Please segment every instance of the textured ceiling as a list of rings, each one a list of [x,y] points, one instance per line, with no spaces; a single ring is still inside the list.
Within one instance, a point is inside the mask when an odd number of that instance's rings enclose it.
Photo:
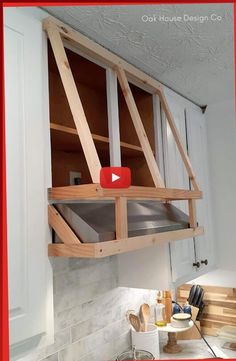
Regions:
[[[48,12],[128,61],[179,93],[198,104],[203,105],[222,100],[232,97],[234,88],[234,44],[233,21],[233,4],[227,4],[193,4],[191,5],[171,5],[93,6],[53,7],[43,7]],[[183,21],[161,21],[158,16],[173,17],[181,17]],[[189,21],[188,16],[204,16],[206,21]],[[212,14],[220,16],[221,20],[211,21]],[[153,22],[146,21],[148,16],[154,18]]]

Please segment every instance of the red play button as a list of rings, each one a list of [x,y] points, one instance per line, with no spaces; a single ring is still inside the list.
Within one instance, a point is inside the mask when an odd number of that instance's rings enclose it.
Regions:
[[[129,168],[127,167],[105,167],[101,169],[100,174],[100,184],[102,188],[128,188],[131,184],[131,172]]]

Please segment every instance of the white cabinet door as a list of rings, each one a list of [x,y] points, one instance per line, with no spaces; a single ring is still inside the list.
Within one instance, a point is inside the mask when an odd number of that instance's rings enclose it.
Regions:
[[[198,271],[202,273],[207,271],[207,269],[214,263],[213,241],[211,219],[210,190],[208,182],[209,181],[208,168],[208,153],[207,148],[206,125],[206,120],[200,109],[188,106],[186,110],[189,156],[194,170],[195,171],[200,188],[203,192],[203,199],[196,202],[197,215],[197,219],[200,226],[204,226],[204,235],[195,239],[196,251],[196,259],[201,263],[201,267]],[[200,262],[207,260],[209,265],[206,265]]]
[[[51,185],[47,181],[50,168],[49,125],[47,97],[47,84],[44,79],[47,74],[45,51],[46,40],[43,35],[41,20],[24,13],[23,10],[10,8],[5,10],[4,17],[5,75],[6,130],[7,184],[8,251],[9,261],[9,291],[10,343],[13,344],[37,335],[45,333],[48,329],[48,314],[52,313],[52,277],[50,264],[47,255],[47,244],[50,239],[50,235],[47,220],[47,187]]]
[[[163,115],[163,133],[164,155],[166,186],[170,188],[176,188],[189,189],[189,178],[177,147],[171,131],[166,121],[164,114]],[[185,240],[170,242],[171,265],[172,269],[172,278],[173,282],[189,277],[194,272],[193,263],[195,261],[194,244],[193,239],[187,239]],[[183,144],[186,146],[186,138],[185,115],[185,107],[174,96],[167,93],[167,100],[169,104],[177,127],[180,133]],[[179,201],[172,203],[184,212],[188,214],[187,201]]]

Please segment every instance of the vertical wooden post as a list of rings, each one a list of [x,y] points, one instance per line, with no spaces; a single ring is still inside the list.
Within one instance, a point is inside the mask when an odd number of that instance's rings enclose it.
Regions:
[[[189,214],[189,219],[190,227],[192,228],[196,228],[197,226],[196,208],[196,201],[194,199],[190,199],[188,200]]]
[[[49,25],[46,29],[53,51],[62,81],[75,124],[89,169],[93,183],[99,183],[101,165],[87,121],[81,101],[74,79],[68,60],[64,47],[60,34],[55,26]]]
[[[129,237],[128,236],[128,222],[127,203],[127,198],[125,197],[117,197],[115,200],[115,209],[116,229],[116,238],[117,240],[121,239]]]
[[[144,155],[146,159],[153,181],[156,187],[164,188],[164,183],[160,174],[158,166],[152,151],[148,138],[141,119],[138,109],[136,104],[131,90],[125,73],[123,69],[119,67],[116,67],[116,70],[121,88],[128,108],[138,137],[143,150]]]
[[[120,140],[119,117],[118,104],[117,81],[117,76],[115,71],[109,68],[106,71],[106,80],[107,98],[108,120],[109,139],[110,161],[110,166],[121,166],[121,157]]]

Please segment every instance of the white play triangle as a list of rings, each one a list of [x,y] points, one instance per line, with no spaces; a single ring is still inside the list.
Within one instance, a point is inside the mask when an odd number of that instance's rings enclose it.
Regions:
[[[120,179],[120,176],[115,175],[117,174],[112,173],[112,182],[114,182],[119,179]]]

